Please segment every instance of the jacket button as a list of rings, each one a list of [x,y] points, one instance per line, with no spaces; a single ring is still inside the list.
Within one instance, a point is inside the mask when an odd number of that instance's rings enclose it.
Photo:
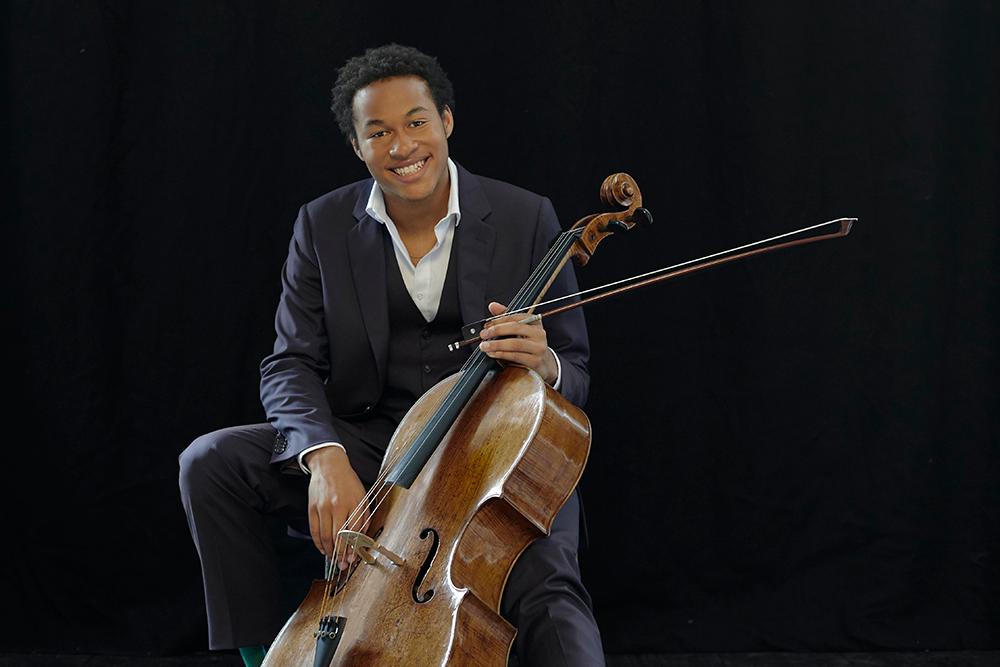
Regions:
[[[273,449],[276,454],[280,454],[287,450],[287,439],[279,432],[276,436],[274,445]]]
[[[431,368],[430,366],[425,364],[423,368],[424,372],[428,374],[431,373]]]

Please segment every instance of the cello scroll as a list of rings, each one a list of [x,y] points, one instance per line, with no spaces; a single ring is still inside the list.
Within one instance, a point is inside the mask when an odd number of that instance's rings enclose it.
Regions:
[[[604,205],[622,207],[624,211],[603,213],[586,216],[573,225],[572,230],[579,230],[579,235],[572,256],[578,266],[585,265],[596,249],[597,245],[608,236],[616,232],[628,231],[637,225],[649,225],[653,221],[651,213],[642,206],[642,196],[636,181],[627,173],[619,172],[610,175],[603,181],[600,191],[600,198]]]

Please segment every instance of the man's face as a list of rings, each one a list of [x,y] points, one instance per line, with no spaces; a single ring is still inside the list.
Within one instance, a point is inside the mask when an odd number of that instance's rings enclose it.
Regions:
[[[447,198],[448,184],[448,140],[453,128],[452,111],[446,107],[440,115],[426,83],[420,77],[404,76],[377,81],[359,90],[353,99],[353,117],[356,136],[352,141],[355,152],[364,162],[385,196],[388,206],[433,201],[437,197]]]

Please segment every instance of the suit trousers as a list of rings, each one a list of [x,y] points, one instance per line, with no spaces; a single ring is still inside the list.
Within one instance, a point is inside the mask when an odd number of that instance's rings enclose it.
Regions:
[[[284,473],[269,462],[277,431],[267,423],[222,429],[197,438],[180,456],[180,491],[189,527],[201,561],[209,628],[210,649],[226,649],[271,643],[285,621],[277,553],[268,515],[276,515],[296,526],[307,526],[308,476]],[[555,666],[561,665],[584,666],[605,664],[601,640],[591,609],[590,596],[582,584],[577,559],[579,536],[579,503],[575,491],[555,518],[550,535],[534,541],[517,560],[507,582],[501,606],[502,615],[518,628],[510,664]],[[347,451],[366,488],[371,484],[381,455],[376,449]]]

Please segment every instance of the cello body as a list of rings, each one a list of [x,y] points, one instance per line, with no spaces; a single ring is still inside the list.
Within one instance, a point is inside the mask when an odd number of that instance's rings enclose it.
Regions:
[[[544,383],[536,373],[513,365],[495,372],[482,383],[409,488],[393,485],[375,506],[364,533],[403,561],[399,565],[376,551],[375,563],[359,562],[337,592],[322,581],[314,582],[306,599],[278,635],[264,662],[265,667],[313,666],[316,647],[314,632],[326,597],[326,612],[342,619],[333,665],[505,665],[516,631],[499,613],[504,584],[517,558],[532,541],[548,533],[555,516],[572,493],[584,469],[590,446],[590,424],[585,414]],[[441,381],[417,401],[403,420],[388,447],[382,468],[404,454],[424,424],[435,415],[460,373]]]

